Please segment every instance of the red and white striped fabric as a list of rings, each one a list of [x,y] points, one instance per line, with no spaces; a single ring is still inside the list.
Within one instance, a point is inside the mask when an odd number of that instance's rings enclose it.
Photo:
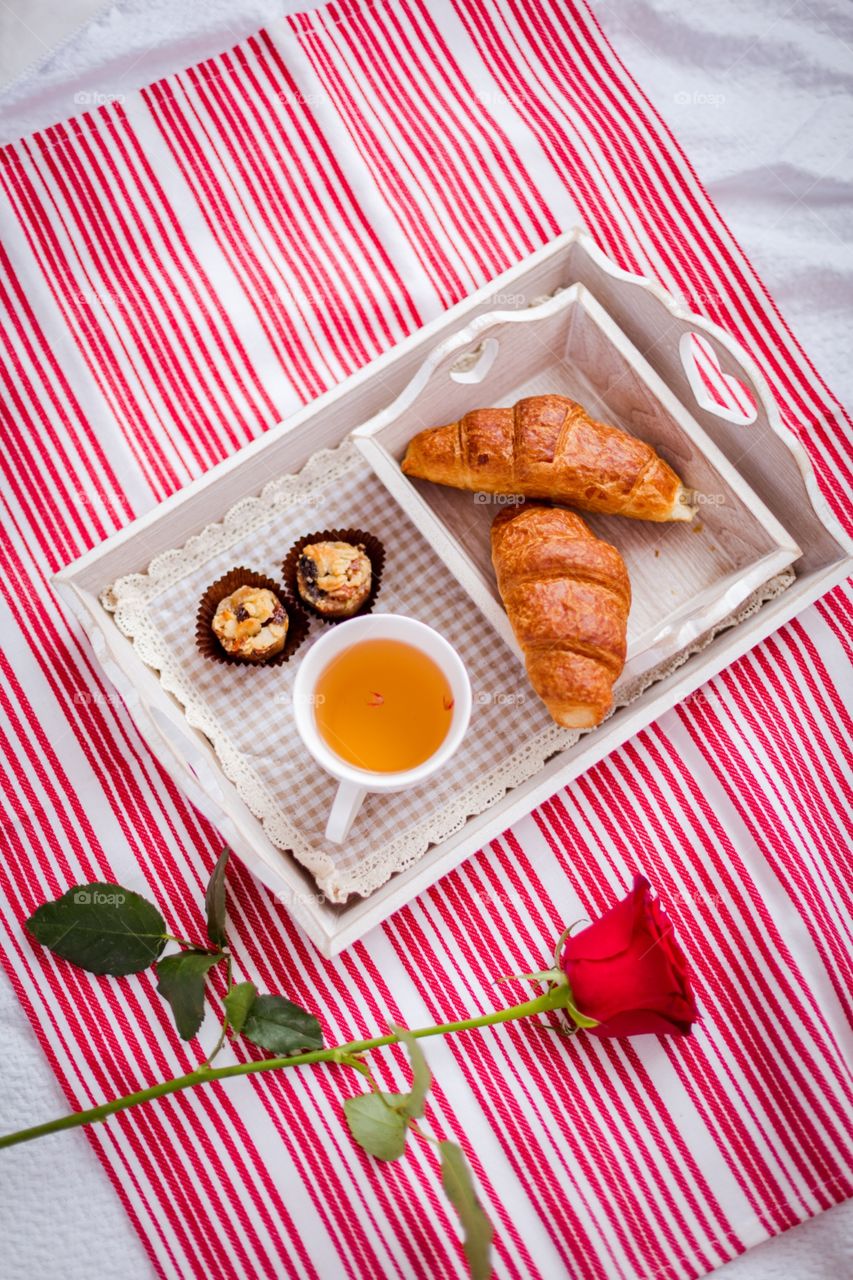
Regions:
[[[152,895],[180,936],[200,936],[200,900],[219,842],[159,769],[101,677],[78,627],[52,602],[46,576],[560,231],[582,220],[613,259],[685,295],[753,350],[839,515],[850,513],[849,433],[842,410],[793,339],[676,145],[582,4],[505,0],[394,0],[327,7],[286,20],[199,66],[6,148],[2,163],[6,526],[3,598],[21,629],[6,631],[2,724],[8,824],[1,870],[4,963],[72,1106],[87,1105],[190,1067],[203,1051],[177,1042],[151,976],[95,981],[33,945],[20,924],[39,902],[84,879],[112,878]],[[658,888],[693,962],[703,1021],[691,1041],[564,1042],[521,1025],[429,1045],[437,1085],[429,1123],[464,1144],[496,1228],[497,1276],[693,1277],[849,1195],[853,1176],[844,1121],[851,1085],[841,1046],[850,1015],[851,891],[848,843],[850,718],[836,689],[849,672],[848,596],[839,589],[514,828],[333,964],[321,961],[269,895],[232,867],[232,922],[238,973],[320,1011],[329,1041],[496,1008],[515,993],[495,979],[542,963],[564,922],[602,912],[642,868]],[[399,1164],[379,1167],[350,1143],[339,1104],[357,1085],[345,1070],[317,1069],[197,1090],[122,1116],[88,1135],[163,1277],[464,1276],[464,1259],[431,1153],[417,1148]],[[404,1055],[388,1051],[376,1064],[385,1088],[406,1080]]]

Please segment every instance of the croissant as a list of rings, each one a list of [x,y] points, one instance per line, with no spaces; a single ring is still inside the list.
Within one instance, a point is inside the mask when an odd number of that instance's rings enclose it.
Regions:
[[[503,603],[524,656],[529,680],[555,721],[566,728],[588,728],[599,724],[612,706],[612,688],[625,663],[627,621],[631,599],[630,582],[625,564],[616,548],[597,538],[578,515],[563,509],[527,504],[498,513],[491,530],[492,558]]]
[[[653,521],[690,520],[694,513],[689,492],[676,474],[648,444],[616,428],[593,420],[579,404],[561,395],[540,395],[518,401],[512,408],[486,408],[469,411],[460,421],[419,432],[409,443],[401,468],[407,475],[466,490],[515,493],[572,505],[584,510]]]

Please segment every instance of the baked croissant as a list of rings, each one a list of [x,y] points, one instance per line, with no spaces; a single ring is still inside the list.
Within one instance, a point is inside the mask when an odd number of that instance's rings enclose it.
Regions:
[[[561,395],[540,395],[518,401],[512,408],[483,408],[469,412],[459,421],[420,432],[410,441],[401,467],[407,475],[466,490],[513,493],[569,504],[589,511],[655,521],[690,520],[694,513],[690,494],[674,471],[646,443],[614,427],[593,420],[579,404]]]
[[[599,724],[612,706],[612,687],[622,670],[626,655],[626,634],[631,592],[627,569],[617,549],[596,537],[578,515],[563,509],[528,504],[499,512],[491,529],[492,558],[503,603],[516,637],[524,653],[528,678],[555,721],[566,728],[588,728]]]

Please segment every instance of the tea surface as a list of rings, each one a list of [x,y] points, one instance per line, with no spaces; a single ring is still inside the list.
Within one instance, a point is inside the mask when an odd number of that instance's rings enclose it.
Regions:
[[[453,702],[450,684],[439,666],[419,648],[398,640],[368,639],[354,644],[332,660],[320,675],[316,687],[315,719],[320,736],[337,755],[355,766],[375,772],[398,772],[414,768],[428,760],[442,744],[451,725]]]

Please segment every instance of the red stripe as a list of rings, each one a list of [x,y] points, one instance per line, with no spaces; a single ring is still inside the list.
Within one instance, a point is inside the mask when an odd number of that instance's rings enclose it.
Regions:
[[[216,148],[190,103],[186,103],[186,117],[182,113],[184,107],[155,84],[143,92],[143,96],[167,145],[185,178],[198,191],[199,207],[215,241],[228,260],[272,348],[301,399],[306,400],[320,393],[324,388],[319,376],[300,345],[294,340],[288,316],[280,299],[265,291],[255,255],[236,230],[234,211],[229,207],[227,195],[219,185],[197,136],[202,137],[214,154]]]
[[[386,111],[393,107],[402,115],[401,133],[430,184],[431,202],[448,198],[445,209],[449,230],[454,240],[464,244],[477,265],[476,278],[486,280],[498,274],[513,260],[500,245],[512,233],[518,238],[523,252],[530,252],[536,245],[523,232],[511,205],[497,203],[484,180],[472,191],[471,172],[484,168],[481,150],[467,130],[461,128],[451,100],[433,104],[436,93],[432,67],[419,59],[402,22],[393,30],[382,22],[382,10],[378,8],[370,15],[377,31],[356,12],[348,32],[348,44],[366,81],[370,82]],[[471,92],[460,68],[454,67],[455,92],[458,97]],[[413,76],[427,90],[416,99],[408,97],[407,90]],[[396,71],[398,64],[406,67],[405,77]],[[424,33],[415,30],[420,41]]]
[[[323,202],[344,225],[357,242],[358,256],[347,258],[347,267],[366,291],[371,291],[377,302],[388,306],[394,317],[396,328],[384,327],[384,333],[389,342],[419,326],[421,321],[408,289],[372,226],[313,116],[309,113],[293,112],[291,123],[301,143],[310,151],[315,162],[324,175]],[[265,75],[274,91],[282,92],[281,85],[292,95],[299,94],[296,85],[266,31],[262,31],[247,42],[258,60],[258,68]],[[238,45],[234,55],[242,60],[245,55]],[[251,66],[246,58],[247,73]],[[353,300],[358,305],[358,295]]]
[[[752,761],[748,763],[724,744],[714,719],[701,710],[695,712],[695,725],[679,710],[679,715],[684,721],[696,746],[706,759],[722,766],[716,776],[762,855],[768,860],[794,903],[799,905],[813,942],[822,959],[843,1008],[853,1015],[848,985],[838,977],[838,965],[845,966],[847,962],[824,911],[820,898],[815,894],[809,877],[802,872],[796,859],[787,857],[785,851],[788,824],[778,825],[759,794],[748,783]],[[802,910],[807,904],[809,913]]]
[[[97,326],[75,325],[66,300],[75,294],[75,282],[41,203],[24,169],[17,173],[17,184],[13,187],[6,184],[5,173],[0,170],[6,189],[33,253],[40,266],[59,313],[76,337],[91,377],[108,404],[114,396],[118,406],[117,421],[133,454],[139,458],[142,469],[158,496],[165,496],[178,486],[176,473],[155,448],[150,429],[152,414],[147,423],[141,407],[115,376],[114,362],[106,340]],[[18,207],[15,195],[19,197],[24,208]],[[127,430],[133,422],[137,426]]]
[[[63,425],[78,454],[88,453],[90,469],[95,469],[107,482],[108,487],[102,494],[104,505],[116,521],[134,514],[121,493],[117,478],[78,401],[61,369],[29,302],[21,283],[13,268],[5,248],[0,243],[0,263],[10,292],[3,294],[11,324],[30,360],[41,375],[42,391],[63,421]],[[44,429],[56,449],[61,449],[61,441],[49,417],[43,414]],[[99,530],[107,531],[99,524]]]
[[[189,338],[176,341],[177,357],[186,363],[209,401],[198,430],[216,460],[223,456],[222,442],[207,430],[206,420],[212,409],[221,411],[221,434],[228,446],[235,448],[252,439],[255,433],[256,420],[247,418],[232,394],[214,359],[215,353],[224,355],[227,371],[240,384],[242,372],[229,357],[225,341],[215,330],[210,312],[203,307],[203,316],[206,326],[203,334],[169,274],[167,263],[176,261],[174,250],[166,237],[156,244],[148,232],[135,204],[140,197],[150,213],[157,215],[144,187],[130,191],[103,139],[99,138],[100,160],[95,160],[90,148],[86,150],[87,159],[113,192],[125,195],[124,202],[132,215],[132,224],[122,218],[117,219],[124,235],[132,248],[132,253],[122,250],[116,237],[115,243],[126,271],[130,272],[140,259],[147,263],[145,278],[140,285],[142,293],[148,286],[157,294],[164,312],[162,330],[177,333],[176,321],[181,320],[189,329]],[[201,301],[198,289],[193,285],[191,291],[195,302]],[[234,429],[235,420],[241,420],[243,432]],[[214,338],[214,346],[205,347],[210,338]],[[123,151],[122,158],[128,162],[128,151]],[[181,274],[185,280],[188,274],[184,270]]]
[[[278,411],[257,374],[238,330],[212,285],[199,257],[195,254],[172,205],[134,131],[129,131],[115,139],[115,145],[125,164],[138,179],[136,193],[155,222],[171,263],[209,323],[209,334],[215,344],[216,356],[248,398],[258,402],[257,426],[266,427],[278,420]],[[105,139],[99,136],[97,140],[106,158],[108,151]]]
[[[551,119],[544,105],[541,80],[536,79],[536,93],[531,93],[531,75],[535,76],[533,69],[517,67],[486,16],[486,7],[473,2],[464,7],[457,6],[457,14],[487,66],[493,67],[499,84],[507,86],[508,95],[518,114],[537,138],[548,156],[555,173],[571,175],[571,184],[566,183],[583,221],[608,255],[621,266],[631,266],[621,259],[623,240],[616,220],[610,211],[610,205],[619,206],[619,195],[605,184],[604,199],[600,199],[583,158],[568,131]]]
[[[345,273],[352,259],[339,263],[335,255],[344,249],[338,245],[334,227],[321,227],[315,212],[313,218],[318,247],[332,260],[333,268],[340,275],[327,278],[327,269],[320,261],[315,267],[312,253],[291,252],[288,236],[296,236],[294,208],[298,209],[303,229],[311,226],[312,210],[321,206],[322,192],[313,184],[303,165],[294,162],[295,154],[277,146],[252,97],[229,92],[226,79],[215,81],[215,94],[229,127],[222,130],[233,159],[254,199],[252,220],[262,218],[285,261],[298,278],[309,305],[303,319],[323,334],[330,348],[349,372],[369,361],[379,350],[376,341],[362,341],[361,333],[371,323],[356,294],[349,294]],[[257,134],[272,150],[283,173],[293,163],[295,179],[287,190],[272,182],[265,160],[253,139]],[[243,154],[252,158],[251,165],[241,163],[241,142],[245,148]],[[249,73],[248,81],[256,87],[257,80]],[[233,135],[236,145],[232,146],[229,140]]]
[[[337,83],[333,65],[319,40],[308,37],[304,42],[304,48],[318,76],[339,112],[356,148],[364,158],[420,264],[438,294],[443,307],[449,306],[467,292],[465,283],[454,273],[435,247],[421,204],[423,193],[419,190],[415,196],[410,195],[407,185],[401,181],[401,172],[385,158],[375,132],[349,98],[347,90]]]
[[[45,165],[63,197],[69,230],[75,243],[84,244],[96,265],[106,289],[97,291],[111,296],[114,284],[116,297],[129,299],[129,305],[122,308],[122,318],[133,342],[134,367],[143,366],[153,386],[158,390],[174,427],[187,420],[198,427],[198,434],[182,432],[194,459],[201,468],[219,460],[207,432],[202,404],[196,392],[196,380],[201,374],[188,345],[182,344],[179,358],[157,313],[166,302],[149,266],[151,251],[133,260],[124,255],[112,227],[113,219],[126,231],[122,215],[101,202],[98,194],[116,185],[92,163],[91,151],[81,142],[81,149],[95,170],[98,186],[90,179],[73,148],[40,146]],[[184,377],[181,362],[187,361],[189,377]],[[47,137],[62,133],[60,129],[47,131]]]

